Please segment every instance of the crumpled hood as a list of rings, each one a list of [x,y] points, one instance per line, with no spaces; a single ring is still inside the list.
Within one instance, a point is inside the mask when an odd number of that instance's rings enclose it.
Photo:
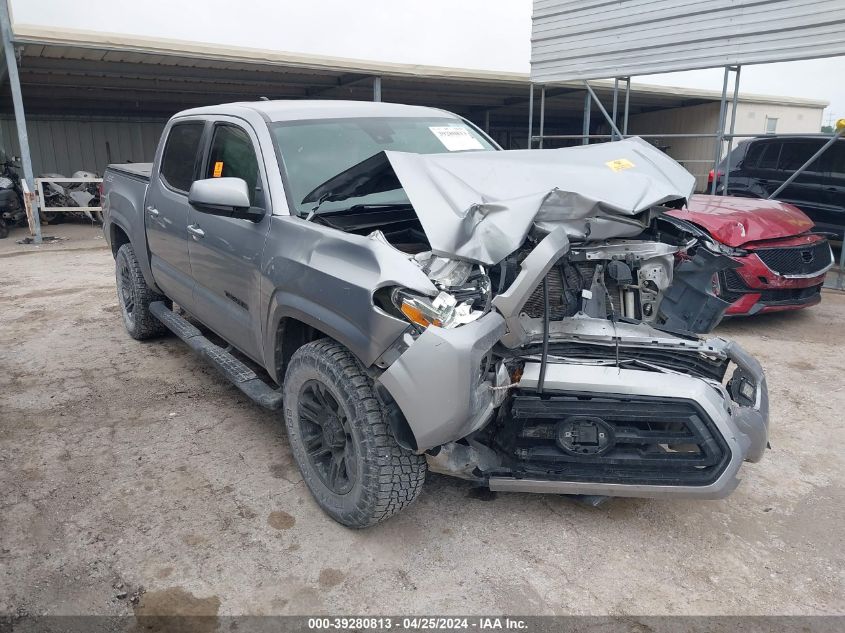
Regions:
[[[812,229],[814,224],[802,211],[793,205],[773,200],[705,195],[696,195],[691,197],[686,208],[668,211],[669,215],[695,224],[704,229],[718,241],[731,247],[738,247],[755,241],[778,239],[800,235]]]
[[[560,149],[462,152],[438,154],[418,154],[390,151],[380,152],[327,181],[310,193],[303,202],[344,199],[403,187],[436,254],[493,265],[519,248],[533,227],[546,234],[562,224],[571,242],[638,236],[647,226],[654,215],[662,211],[655,206],[691,197],[695,179],[673,159],[638,137],[621,141]]]
[[[571,241],[594,240],[637,236],[650,223],[654,206],[691,197],[695,178],[667,155],[638,137],[621,141],[559,149],[474,152],[423,155],[389,151],[385,154],[416,212],[433,250],[440,255],[458,257],[489,265],[500,261],[520,247],[533,226],[546,233],[563,224]]]

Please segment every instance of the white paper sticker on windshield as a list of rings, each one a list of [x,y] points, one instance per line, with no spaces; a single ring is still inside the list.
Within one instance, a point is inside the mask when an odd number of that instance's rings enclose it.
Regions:
[[[429,128],[433,133],[449,151],[479,150],[484,149],[483,145],[466,128],[454,126],[433,126]]]

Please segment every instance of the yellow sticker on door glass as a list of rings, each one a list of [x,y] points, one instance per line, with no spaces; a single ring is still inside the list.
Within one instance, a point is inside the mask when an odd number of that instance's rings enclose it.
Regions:
[[[616,172],[635,167],[633,163],[627,159],[618,159],[606,162],[605,164],[612,170]]]
[[[221,177],[224,165],[224,161],[215,161],[213,169],[213,178],[217,178]]]

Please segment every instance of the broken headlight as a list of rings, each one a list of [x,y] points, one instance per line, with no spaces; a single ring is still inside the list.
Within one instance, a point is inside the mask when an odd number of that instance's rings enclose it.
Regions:
[[[472,302],[468,301],[459,302],[454,296],[444,291],[432,298],[402,289],[394,289],[391,298],[393,303],[406,319],[415,325],[423,329],[432,325],[437,327],[450,328],[474,321],[484,313],[480,310],[474,310]]]
[[[482,266],[464,261],[438,257],[429,251],[415,255],[411,260],[423,271],[438,291],[434,297],[401,287],[387,287],[377,290],[373,296],[374,304],[391,315],[404,318],[422,331],[430,326],[452,328],[474,321],[489,311],[492,299],[490,278]]]
[[[732,257],[740,257],[748,255],[749,251],[741,248],[736,248],[728,246],[719,242],[708,240],[702,240],[702,244],[709,250],[712,252],[725,255]]]

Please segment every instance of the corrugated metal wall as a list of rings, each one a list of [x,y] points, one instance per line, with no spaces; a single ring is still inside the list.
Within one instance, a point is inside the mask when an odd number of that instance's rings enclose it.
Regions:
[[[137,120],[95,120],[61,117],[27,117],[27,126],[34,173],[59,173],[69,177],[74,171],[87,170],[102,174],[106,165],[110,163],[137,162],[151,162],[165,121]],[[14,117],[0,117],[0,146],[9,155],[20,155]]]
[[[784,61],[845,54],[845,2],[840,0],[652,0],[534,0],[532,22],[531,79],[537,82],[608,78],[742,64]]]

